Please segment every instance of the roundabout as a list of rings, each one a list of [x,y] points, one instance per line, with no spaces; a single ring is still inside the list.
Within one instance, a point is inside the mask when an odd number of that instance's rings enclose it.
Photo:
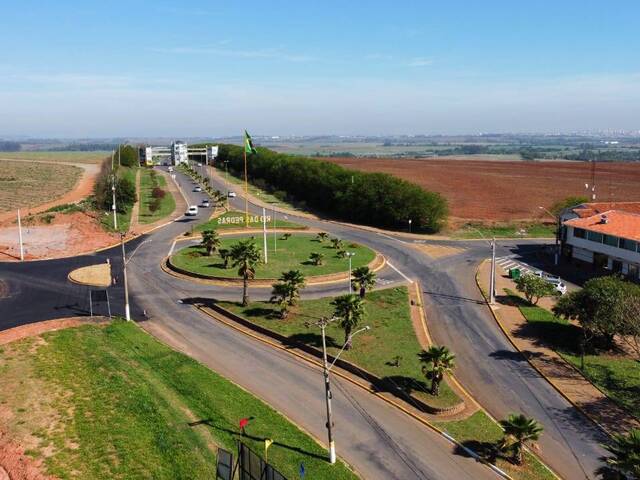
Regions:
[[[316,235],[295,233],[277,233],[276,243],[273,236],[267,240],[267,263],[264,262],[263,239],[261,235],[257,236],[238,234],[221,236],[220,245],[209,255],[204,247],[198,244],[193,244],[182,248],[167,259],[167,267],[184,275],[204,279],[231,281],[241,281],[236,267],[233,267],[233,259],[227,256],[233,245],[252,238],[263,258],[256,264],[255,281],[274,282],[284,271],[299,270],[312,284],[321,281],[337,281],[348,277],[349,263],[353,269],[366,265],[375,270],[381,268],[384,262],[383,258],[373,250],[360,244],[349,242],[342,242],[336,249],[330,240],[321,241]]]

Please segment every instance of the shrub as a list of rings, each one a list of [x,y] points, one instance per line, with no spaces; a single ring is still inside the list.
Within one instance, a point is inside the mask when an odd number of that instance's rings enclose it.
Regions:
[[[158,187],[154,187],[152,191],[152,197],[156,199],[161,199],[165,197],[166,193],[162,188]]]

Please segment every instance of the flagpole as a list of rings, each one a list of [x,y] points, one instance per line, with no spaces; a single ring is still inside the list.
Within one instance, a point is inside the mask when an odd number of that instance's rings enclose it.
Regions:
[[[249,227],[248,204],[248,186],[247,163],[247,158],[246,145],[245,145],[243,149],[244,155],[244,165],[245,187],[245,223],[247,229]],[[246,144],[246,138],[244,143]]]
[[[263,218],[262,216],[263,224],[263,237],[264,257],[264,263],[266,264],[268,263],[267,242],[267,238],[266,217],[266,210],[263,206],[262,213],[263,211]]]

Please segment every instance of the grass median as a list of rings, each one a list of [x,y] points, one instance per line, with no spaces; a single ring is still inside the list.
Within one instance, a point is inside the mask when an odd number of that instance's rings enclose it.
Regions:
[[[278,278],[282,272],[290,270],[299,270],[307,277],[348,271],[349,259],[338,257],[336,249],[332,248],[328,241],[320,242],[313,234],[296,234],[285,240],[282,234],[278,234],[277,251],[273,252],[274,244],[273,235],[269,235],[267,240],[268,252],[268,264],[258,263],[256,271],[256,279]],[[186,271],[214,277],[233,278],[238,278],[237,269],[230,266],[225,269],[223,259],[216,253],[207,257],[205,249],[199,246],[190,246],[180,250],[171,257],[172,264]],[[367,265],[374,260],[376,253],[363,245],[352,243],[345,243],[344,249],[355,254],[352,258],[352,268]],[[220,248],[228,250],[235,243],[248,237],[222,238]],[[318,252],[324,255],[323,263],[317,266],[309,260],[311,252]],[[263,250],[263,240],[261,235],[257,234],[254,238],[259,250]]]
[[[86,326],[59,331],[5,345],[0,360],[0,400],[4,408],[13,412],[7,429],[10,437],[28,448],[27,454],[42,461],[47,474],[62,478],[121,479],[206,479],[215,477],[215,460],[218,447],[234,451],[240,418],[252,417],[243,440],[257,453],[263,452],[265,437],[275,440],[269,451],[269,461],[287,478],[296,478],[300,463],[304,463],[308,474],[317,479],[356,479],[355,475],[341,463],[331,466],[324,460],[326,453],[321,446],[269,406],[192,359],[161,344],[132,323],[117,321],[106,326]]]
[[[410,315],[408,293],[406,286],[368,292],[365,301],[365,319],[362,325],[369,325],[372,329],[355,337],[353,349],[343,351],[342,358],[355,364],[379,377],[391,382],[429,405],[440,408],[453,406],[461,401],[445,382],[442,382],[440,396],[435,397],[428,393],[430,383],[421,372],[421,365],[417,355],[421,349],[414,332]],[[277,307],[267,302],[255,302],[246,307],[230,302],[219,302],[221,306],[241,316],[254,323],[297,341],[316,347],[321,349],[321,336],[318,328],[304,326],[308,322],[314,322],[324,316],[331,316],[333,309],[331,303],[332,297],[312,300],[302,300],[291,312],[286,320],[277,318]],[[326,328],[328,353],[335,355],[342,348],[344,337],[343,331],[335,321]]]
[[[140,171],[140,191],[138,192],[140,204],[139,209],[139,223],[144,224],[153,223],[168,216],[175,210],[176,206],[175,200],[171,192],[168,191],[165,177],[154,170],[145,168]],[[157,188],[163,192],[162,196],[154,197],[154,189]],[[157,202],[157,207],[153,204]]]
[[[241,229],[246,227],[245,216],[245,212],[235,211],[228,211],[208,221],[197,226],[194,230],[200,232],[206,230],[220,230]],[[270,235],[274,234],[268,230],[275,228],[298,229],[303,230],[308,227],[287,220],[287,215],[276,213],[274,218],[274,213],[267,211],[267,228]],[[255,215],[249,214],[249,228],[263,229],[263,220],[261,215]]]

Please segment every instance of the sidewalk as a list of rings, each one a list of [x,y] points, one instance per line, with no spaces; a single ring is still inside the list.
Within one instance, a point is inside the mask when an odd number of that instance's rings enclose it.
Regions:
[[[517,307],[498,302],[496,306],[490,307],[500,327],[514,345],[540,374],[544,377],[571,403],[607,432],[616,433],[633,428],[640,428],[640,423],[627,412],[607,397],[578,371],[551,348],[541,343],[539,339],[527,334],[527,321]],[[505,288],[516,291],[515,283],[497,269],[496,276],[496,294],[499,302]],[[478,270],[478,282],[484,293],[489,291],[488,281],[491,263],[484,261]],[[539,304],[544,308],[550,308],[552,301],[544,298]]]

